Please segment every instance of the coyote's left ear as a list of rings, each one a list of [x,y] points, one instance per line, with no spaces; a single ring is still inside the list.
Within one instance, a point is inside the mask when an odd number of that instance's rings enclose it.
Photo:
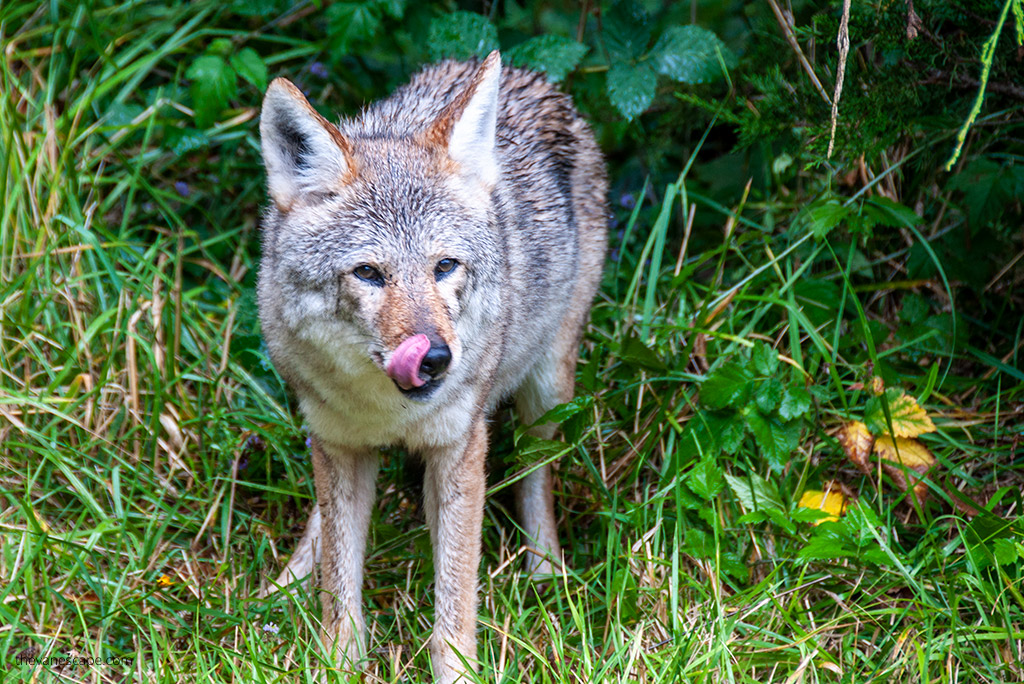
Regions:
[[[495,152],[498,99],[501,75],[501,63],[499,51],[493,51],[486,58],[470,83],[442,112],[427,130],[425,137],[430,143],[447,148],[449,157],[489,189],[498,182],[499,170]]]

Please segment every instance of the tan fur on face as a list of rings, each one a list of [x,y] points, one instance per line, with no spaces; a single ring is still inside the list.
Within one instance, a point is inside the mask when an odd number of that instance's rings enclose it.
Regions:
[[[384,300],[376,318],[377,328],[384,343],[391,349],[396,348],[402,341],[411,336],[422,333],[431,338],[438,338],[450,347],[455,346],[456,341],[454,332],[446,303],[440,295],[436,286],[429,286],[422,289],[390,287],[383,296]]]

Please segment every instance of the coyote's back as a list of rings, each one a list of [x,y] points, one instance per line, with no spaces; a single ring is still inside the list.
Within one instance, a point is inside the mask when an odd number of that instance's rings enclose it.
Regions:
[[[309,573],[316,549],[322,548],[323,622],[325,633],[354,668],[364,647],[360,591],[366,531],[373,499],[378,447],[400,444],[419,454],[426,463],[425,504],[435,552],[437,617],[431,648],[437,679],[454,682],[463,668],[456,652],[473,662],[476,594],[488,414],[502,397],[514,395],[521,420],[530,424],[552,407],[571,399],[579,340],[599,281],[606,244],[606,184],[603,162],[590,130],[565,96],[532,71],[502,68],[495,52],[482,63],[445,62],[425,69],[391,96],[336,127],[324,120],[287,80],[274,81],[264,101],[261,130],[271,203],[265,219],[259,298],[264,333],[275,365],[294,389],[311,430],[318,503],[305,536],[281,581]],[[541,466],[523,479],[517,492],[530,569],[547,574],[560,563],[549,469]],[[551,439],[555,425],[533,427],[534,434]]]

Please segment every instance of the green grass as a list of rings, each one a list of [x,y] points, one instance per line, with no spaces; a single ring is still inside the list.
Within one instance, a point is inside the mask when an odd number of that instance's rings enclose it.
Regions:
[[[556,450],[518,438],[510,411],[496,420],[481,572],[481,682],[1024,682],[1024,550],[1020,301],[1011,270],[980,295],[988,305],[954,315],[947,298],[954,289],[940,254],[924,250],[936,273],[924,284],[900,272],[920,250],[960,224],[927,206],[932,226],[897,212],[883,226],[900,240],[851,241],[838,230],[809,238],[827,219],[804,209],[815,197],[773,188],[722,201],[687,173],[645,185],[635,211],[614,204],[621,226],[583,351],[578,402],[565,408],[565,444]],[[301,422],[260,346],[253,296],[263,184],[255,122],[260,93],[243,83],[231,108],[208,130],[194,127],[185,75],[189,61],[217,37],[260,49],[271,69],[299,71],[321,53],[312,29],[295,25],[313,6],[282,13],[264,26],[232,26],[211,3],[174,7],[143,3],[96,5],[11,3],[0,11],[0,424],[0,672],[27,681],[312,681],[322,665],[317,642],[318,603],[306,590],[257,599],[259,587],[278,572],[296,542],[313,492]],[[432,567],[415,472],[399,452],[386,454],[365,574],[372,652],[363,682],[428,681]],[[938,460],[927,502],[917,504],[881,472],[865,476],[846,459],[833,431],[867,412],[875,375],[921,399],[939,430],[921,438]],[[506,483],[534,459],[558,457],[557,508],[569,572],[541,587],[525,580]],[[794,502],[832,480],[858,496],[842,520],[815,527]],[[954,504],[958,491],[986,510],[970,517]],[[105,660],[62,670],[52,659],[70,656]],[[872,210],[852,191],[842,201],[858,217]],[[828,177],[806,173],[808,187]]]

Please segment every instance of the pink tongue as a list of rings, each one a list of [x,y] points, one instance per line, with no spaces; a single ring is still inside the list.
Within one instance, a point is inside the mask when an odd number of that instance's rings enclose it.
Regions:
[[[386,369],[387,375],[393,379],[401,388],[407,390],[421,386],[426,383],[419,376],[419,370],[423,359],[429,350],[431,345],[430,341],[425,334],[417,334],[404,340],[393,353]]]

